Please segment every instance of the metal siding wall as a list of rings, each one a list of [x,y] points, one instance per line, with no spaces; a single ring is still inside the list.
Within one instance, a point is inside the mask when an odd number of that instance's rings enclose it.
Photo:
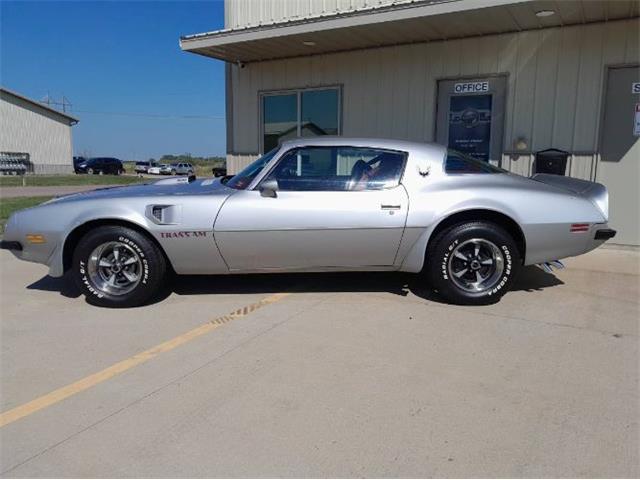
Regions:
[[[73,171],[71,132],[71,126],[1,99],[0,100],[0,151],[13,152],[24,152],[30,154],[30,160],[34,165],[34,173],[69,173]]]
[[[433,142],[435,129],[435,107],[437,80],[443,78],[508,73],[503,149],[511,150],[518,137],[524,137],[532,151],[553,147],[575,152],[568,167],[570,174],[585,178],[593,178],[595,156],[587,153],[597,150],[604,66],[609,64],[638,62],[638,19],[558,28],[438,42],[381,48],[267,62],[250,63],[243,70],[233,65],[234,97],[234,142],[229,147],[229,153],[256,154],[259,148],[259,113],[258,96],[260,91],[339,84],[343,85],[343,134],[347,136],[379,136]],[[527,176],[531,170],[532,156],[525,154],[513,159],[505,154],[502,164],[513,171]]]
[[[367,9],[394,4],[409,3],[413,0],[225,0],[225,28],[239,28],[284,22],[286,21],[352,11],[362,9]]]

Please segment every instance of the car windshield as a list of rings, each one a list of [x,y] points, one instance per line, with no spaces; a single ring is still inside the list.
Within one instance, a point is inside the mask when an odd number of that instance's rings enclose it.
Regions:
[[[269,161],[276,155],[279,150],[279,146],[256,160],[240,172],[232,177],[225,185],[229,187],[240,190],[246,189],[262,170]]]

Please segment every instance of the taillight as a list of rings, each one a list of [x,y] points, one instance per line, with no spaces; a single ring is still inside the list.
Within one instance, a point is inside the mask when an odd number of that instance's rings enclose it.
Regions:
[[[570,232],[573,233],[577,233],[588,232],[590,225],[591,224],[585,223],[579,223],[575,224],[572,224],[570,228]]]

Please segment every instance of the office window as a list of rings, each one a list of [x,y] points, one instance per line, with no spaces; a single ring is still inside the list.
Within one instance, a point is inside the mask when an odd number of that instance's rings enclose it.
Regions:
[[[300,137],[311,137],[321,135],[340,135],[340,89],[336,87],[328,88],[311,89],[263,94],[262,101],[263,114],[262,122],[263,142],[262,151],[268,151],[276,147],[282,142],[289,139]]]

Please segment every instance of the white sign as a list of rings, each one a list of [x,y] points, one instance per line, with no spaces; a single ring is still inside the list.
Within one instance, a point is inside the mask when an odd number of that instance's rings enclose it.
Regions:
[[[640,82],[635,82],[633,83],[632,84],[632,94],[640,94]]]
[[[640,103],[637,103],[635,109],[634,127],[633,134],[635,136],[640,136]]]
[[[489,92],[489,81],[484,81],[482,82],[476,82],[458,83],[454,84],[454,93],[464,93]]]

